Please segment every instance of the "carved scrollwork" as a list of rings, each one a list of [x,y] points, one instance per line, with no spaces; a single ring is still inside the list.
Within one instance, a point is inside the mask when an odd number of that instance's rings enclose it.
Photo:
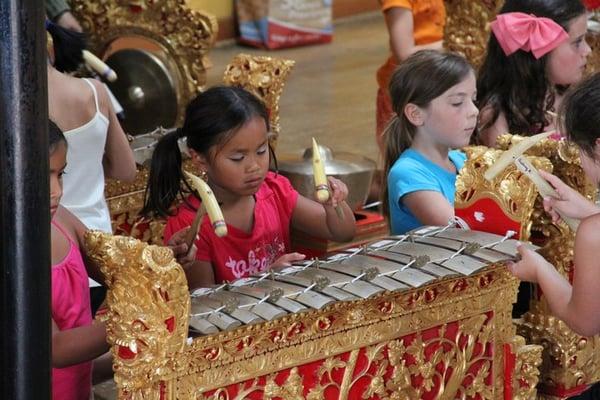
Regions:
[[[525,339],[521,336],[515,336],[509,345],[515,361],[513,369],[514,373],[511,384],[512,388],[512,399],[519,400],[535,400],[537,397],[537,385],[539,381],[539,377],[540,373],[539,368],[542,362],[542,346],[536,345],[529,345],[525,343]]]
[[[491,376],[493,362],[492,349],[493,325],[486,315],[477,315],[450,325],[451,329],[446,325],[427,331],[353,350],[348,353],[327,358],[314,367],[313,377],[305,381],[298,368],[293,366],[288,372],[269,374],[263,379],[259,377],[229,387],[218,389],[202,398],[215,400],[242,399],[251,394],[260,394],[267,399],[320,400],[326,398],[352,398],[392,400],[414,400],[429,396],[439,399],[470,398],[493,399],[495,390]],[[421,384],[415,385],[415,380]],[[302,394],[307,389],[307,395]]]
[[[598,367],[595,354],[598,344],[597,338],[588,338],[575,334],[564,322],[549,314],[549,310],[543,310],[539,303],[534,303],[534,307],[523,316],[523,320],[517,323],[517,329],[520,335],[526,337],[529,343],[541,345],[544,350],[541,367],[541,383],[550,387],[559,385],[568,390],[599,379],[598,372]]]
[[[534,202],[537,196],[537,191],[532,182],[517,169],[515,165],[511,165],[491,181],[486,180],[484,176],[485,171],[498,160],[504,151],[478,146],[465,148],[468,158],[456,181],[455,209],[466,209],[486,198],[495,202],[507,218],[520,223],[521,229],[518,236],[523,240],[528,240],[531,224],[531,216],[534,210]],[[531,157],[531,162],[539,169],[552,172],[552,165],[548,159],[541,157]]]
[[[254,380],[259,376],[265,376],[296,367],[315,360],[323,360],[320,367],[316,367],[323,379],[321,389],[317,386],[308,388],[307,398],[316,399],[322,391],[332,390],[343,394],[356,389],[352,378],[361,375],[372,383],[375,392],[382,381],[392,399],[396,398],[394,387],[405,385],[411,380],[404,373],[418,375],[422,370],[410,355],[402,365],[402,358],[392,355],[401,353],[400,343],[417,355],[421,344],[427,348],[425,359],[433,367],[424,372],[435,383],[443,376],[447,381],[442,390],[437,385],[434,390],[447,393],[468,390],[469,383],[494,380],[489,393],[501,393],[503,385],[501,353],[481,353],[481,346],[472,344],[488,342],[497,346],[511,339],[514,333],[510,315],[511,304],[516,297],[516,282],[502,266],[467,278],[461,278],[463,290],[459,292],[451,290],[457,284],[454,279],[439,282],[427,288],[407,292],[391,293],[360,302],[338,302],[320,311],[292,314],[280,319],[256,325],[242,327],[213,336],[196,338],[177,364],[176,398],[188,399],[188,393],[203,393],[206,398],[233,399],[232,394],[256,385],[264,387],[264,380]],[[383,379],[380,370],[380,354],[386,354],[393,361],[386,361],[387,370]],[[432,360],[430,350],[441,345],[447,350]],[[383,302],[393,304],[392,312],[382,311],[380,306]],[[336,376],[334,384],[325,384],[329,371]],[[489,362],[494,366],[487,371],[477,368]],[[276,382],[280,383],[286,380],[287,375],[277,375]],[[317,323],[326,317],[330,323],[325,326]],[[428,291],[437,293],[434,299],[427,298]],[[454,328],[441,327],[446,324],[453,324]],[[411,335],[426,330],[431,333]],[[460,346],[454,350],[450,348],[460,342]],[[395,381],[390,383],[390,377],[393,372]],[[485,276],[487,284],[483,285],[481,278]],[[446,372],[442,372],[444,364],[448,367]],[[340,375],[351,377],[340,380]],[[491,315],[483,310],[493,310]],[[396,340],[406,336],[401,343]],[[466,310],[482,310],[475,313]],[[438,365],[441,373],[432,365]]]
[[[88,231],[85,236],[86,251],[91,260],[98,264],[105,277],[108,288],[107,301],[108,311],[104,317],[107,329],[107,341],[112,347],[114,375],[122,398],[128,398],[133,393],[155,392],[173,368],[174,356],[183,351],[187,337],[190,301],[185,276],[181,268],[175,261],[171,250],[164,247],[153,246],[129,237],[110,235],[96,231]]]
[[[544,139],[526,151],[526,155],[548,158],[553,166],[553,173],[570,186],[592,201],[597,198],[598,190],[586,177],[581,165],[578,148],[564,140]],[[575,233],[563,223],[553,223],[543,208],[542,200],[539,196],[536,201],[532,220],[533,224],[532,231],[536,232],[543,238],[544,248],[541,253],[568,279],[572,272],[573,250]],[[499,137],[497,143],[499,148],[505,150],[523,140],[523,136],[506,134]]]

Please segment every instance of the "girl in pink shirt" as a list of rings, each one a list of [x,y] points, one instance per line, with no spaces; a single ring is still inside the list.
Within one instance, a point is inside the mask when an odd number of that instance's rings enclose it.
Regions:
[[[90,398],[92,380],[92,361],[107,351],[105,323],[94,323],[92,318],[88,282],[88,275],[101,282],[103,281],[99,268],[91,263],[85,264],[80,251],[83,241],[84,226],[74,215],[59,205],[62,194],[62,179],[66,166],[67,143],[64,136],[58,127],[50,120],[49,131],[50,154],[49,160],[50,172],[50,190],[52,275],[52,382],[53,400],[86,400]]]
[[[169,216],[164,234],[168,240],[174,231],[190,226],[200,202],[189,191],[187,185],[183,188],[182,159],[177,140],[184,137],[194,163],[203,174],[221,206],[229,234],[223,238],[216,237],[207,218],[202,222],[197,247],[197,263],[186,271],[189,288],[239,278],[277,266],[283,266],[305,257],[299,253],[290,253],[290,226],[314,236],[339,241],[348,241],[354,236],[355,222],[352,211],[345,201],[349,191],[343,182],[330,177],[329,182],[332,192],[329,202],[323,205],[300,195],[293,189],[287,179],[269,171],[272,151],[269,144],[269,131],[267,110],[262,102],[246,90],[236,87],[214,87],[198,95],[188,106],[183,127],[163,137],[157,145],[153,155],[144,211]],[[177,199],[183,202],[174,213],[170,208]],[[344,215],[342,219],[334,209],[339,204]]]
[[[67,142],[62,132],[53,122],[49,120],[49,153],[51,232],[51,247],[52,267],[51,272],[52,286],[51,290],[52,318],[52,391],[54,400],[89,400],[92,386],[92,364],[95,359],[108,351],[109,347],[106,341],[106,328],[104,323],[94,321],[91,312],[88,276],[100,282],[105,282],[99,268],[82,253],[84,233],[86,229],[80,220],[59,204],[62,196],[62,178],[66,168]],[[184,230],[175,234],[170,242],[171,247],[176,255],[183,256],[187,251],[184,239],[187,232]],[[182,256],[178,261],[185,266],[189,260]],[[190,255],[195,257],[195,249]]]

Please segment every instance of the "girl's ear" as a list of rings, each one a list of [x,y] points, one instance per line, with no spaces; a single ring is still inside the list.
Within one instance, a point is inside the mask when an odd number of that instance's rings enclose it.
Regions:
[[[207,172],[209,166],[208,161],[204,155],[197,152],[194,149],[188,148],[189,153],[195,166],[201,171]]]
[[[418,106],[412,103],[408,103],[405,107],[403,111],[405,116],[409,121],[412,124],[416,126],[423,126],[425,118],[425,114],[423,110]]]

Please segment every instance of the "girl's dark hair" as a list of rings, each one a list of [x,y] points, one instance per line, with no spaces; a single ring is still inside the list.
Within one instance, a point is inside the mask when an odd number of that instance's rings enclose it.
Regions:
[[[404,114],[405,106],[410,103],[422,108],[427,108],[430,102],[464,80],[473,70],[468,61],[463,57],[454,53],[429,50],[423,50],[415,53],[400,64],[391,77],[389,89],[394,115],[384,132],[385,147],[384,154],[384,177],[388,176],[390,169],[403,152],[410,147],[417,130]],[[385,184],[382,196],[384,214],[389,215],[388,195],[389,191]]]
[[[77,70],[79,65],[83,63],[83,51],[86,47],[87,43],[86,35],[79,32],[64,28],[46,19],[46,29],[50,34],[52,38],[54,53],[54,67],[61,72],[71,72]]]
[[[546,74],[546,70],[549,53],[536,60],[531,52],[519,50],[507,57],[492,32],[488,41],[486,57],[479,70],[477,83],[479,108],[488,110],[490,117],[478,130],[485,130],[495,123],[501,112],[505,115],[510,133],[525,135],[532,135],[543,131],[550,121],[545,111],[551,111],[555,100],[555,93],[562,93],[566,88],[562,86],[551,87]],[[580,0],[507,0],[498,13],[521,12],[551,19],[568,32],[570,22],[587,11]]]
[[[183,177],[182,166],[182,155],[179,149],[178,138],[185,138],[188,147],[198,153],[208,157],[209,151],[213,146],[222,145],[230,139],[238,130],[252,119],[257,117],[263,119],[269,131],[269,122],[267,110],[263,102],[254,95],[243,88],[230,86],[215,86],[199,94],[187,107],[183,126],[177,130],[166,135],[159,140],[153,153],[149,177],[145,195],[145,202],[142,214],[156,213],[162,216],[170,215],[169,209],[178,196],[184,201],[185,194],[191,191]],[[182,180],[186,188],[182,189]],[[272,149],[268,146],[272,156]]]
[[[574,143],[584,151],[588,155],[593,157],[593,153],[596,146],[596,142],[600,135],[600,73],[595,73],[567,91],[559,110],[560,129],[567,135],[568,139]]]
[[[66,144],[67,142],[65,137],[62,131],[53,121],[49,119],[48,122],[48,127],[49,149],[50,153],[52,153],[56,147],[58,143],[62,142]]]

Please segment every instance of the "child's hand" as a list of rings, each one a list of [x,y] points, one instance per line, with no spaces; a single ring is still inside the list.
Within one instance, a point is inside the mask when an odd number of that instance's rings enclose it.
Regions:
[[[331,205],[335,207],[345,200],[348,195],[348,189],[345,183],[340,180],[330,176],[328,177],[328,181],[331,192],[330,198],[327,204]]]
[[[543,203],[545,211],[552,217],[552,221],[556,223],[560,220],[559,212],[568,217],[579,219],[585,218],[600,211],[595,205],[575,190],[567,185],[556,176],[541,170],[540,175],[550,183],[555,189],[560,198],[553,198],[549,197],[545,198]]]
[[[286,267],[290,267],[293,262],[305,260],[306,256],[300,253],[295,252],[293,253],[289,253],[282,256],[272,263],[270,267],[272,269],[278,269]]]
[[[549,267],[553,268],[541,255],[536,252],[529,249],[522,245],[519,245],[517,249],[521,257],[520,261],[508,265],[509,270],[514,276],[523,281],[538,283],[538,275],[541,269]]]
[[[185,241],[188,233],[191,227],[187,227],[180,230],[174,233],[168,241],[167,246],[172,250],[177,261],[184,269],[187,269],[195,260],[197,249],[195,245],[196,244],[192,244],[192,248],[190,249]]]

